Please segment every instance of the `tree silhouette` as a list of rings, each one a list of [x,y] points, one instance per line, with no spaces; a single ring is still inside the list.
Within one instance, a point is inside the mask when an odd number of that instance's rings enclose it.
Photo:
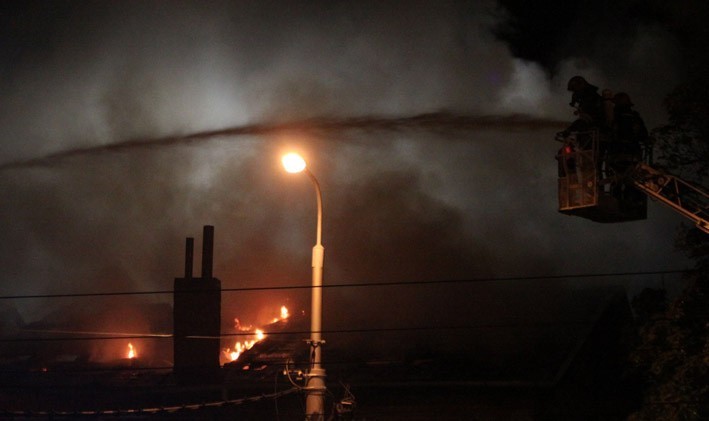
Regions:
[[[640,327],[638,344],[630,357],[633,374],[640,380],[644,391],[641,406],[628,420],[709,420],[709,236],[696,228],[683,227],[677,235],[676,246],[695,262],[694,270],[685,275],[686,287],[679,296],[666,306],[657,299],[665,297],[656,291],[645,291],[636,297],[634,304]],[[682,85],[669,94],[665,102],[669,120],[668,124],[653,130],[658,164],[687,180],[704,185],[709,177],[709,83],[695,82]]]

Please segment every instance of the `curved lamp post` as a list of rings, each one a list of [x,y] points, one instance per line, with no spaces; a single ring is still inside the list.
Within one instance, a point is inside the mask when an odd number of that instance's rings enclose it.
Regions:
[[[287,172],[294,173],[305,172],[315,186],[317,198],[317,220],[316,243],[312,250],[312,284],[311,307],[311,337],[309,342],[311,349],[311,367],[307,375],[306,392],[306,420],[324,420],[324,396],[326,391],[325,382],[325,370],[322,366],[322,346],[324,342],[321,337],[322,325],[322,279],[324,255],[324,248],[321,243],[322,231],[322,195],[319,183],[307,167],[303,158],[296,153],[290,153],[282,157],[282,162]]]

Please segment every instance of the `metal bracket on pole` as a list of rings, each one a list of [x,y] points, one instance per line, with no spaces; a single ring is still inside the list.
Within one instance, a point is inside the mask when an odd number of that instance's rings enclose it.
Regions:
[[[327,342],[324,340],[320,340],[316,341],[311,339],[304,339],[303,341],[305,342],[313,348],[316,348],[325,344]]]

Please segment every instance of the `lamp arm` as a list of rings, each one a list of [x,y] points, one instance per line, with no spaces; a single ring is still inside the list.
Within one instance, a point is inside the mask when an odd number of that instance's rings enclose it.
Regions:
[[[319,183],[315,177],[310,170],[306,167],[305,171],[315,186],[317,198],[317,221],[316,242],[316,246],[322,246],[322,220],[323,216],[322,203],[322,196],[321,189]]]

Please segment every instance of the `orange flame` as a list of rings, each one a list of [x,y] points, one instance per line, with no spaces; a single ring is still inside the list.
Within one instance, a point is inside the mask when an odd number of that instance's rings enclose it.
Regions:
[[[133,359],[137,357],[137,354],[131,342],[130,344],[129,342],[128,347],[127,358],[129,359]]]
[[[259,329],[253,329],[252,326],[244,327],[243,328],[238,318],[235,318],[235,328],[237,331],[246,332],[253,331],[253,337],[247,340],[235,342],[234,349],[228,348],[224,349],[224,354],[228,359],[230,361],[235,361],[246,351],[250,349],[258,342],[264,339],[266,336],[263,330]],[[280,318],[275,318],[271,321],[274,323],[289,317],[289,313],[286,306],[281,306],[280,311]]]

